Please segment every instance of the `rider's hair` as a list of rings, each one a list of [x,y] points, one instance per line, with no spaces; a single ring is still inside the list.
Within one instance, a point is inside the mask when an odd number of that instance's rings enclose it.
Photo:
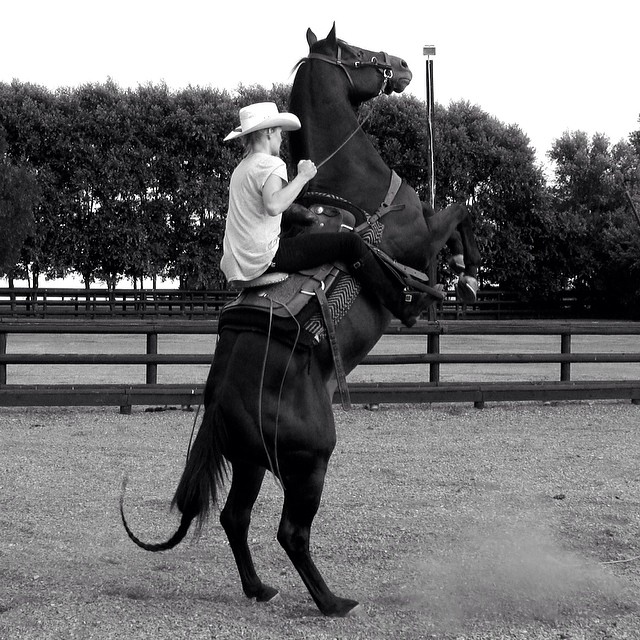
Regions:
[[[243,158],[249,155],[251,151],[254,141],[257,141],[268,129],[259,129],[259,130],[251,132],[242,137],[243,149]]]

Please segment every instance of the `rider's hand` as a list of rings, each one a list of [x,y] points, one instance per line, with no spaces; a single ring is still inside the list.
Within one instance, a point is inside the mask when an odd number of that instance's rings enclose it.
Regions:
[[[317,169],[315,165],[312,161],[307,159],[304,159],[299,161],[297,169],[298,169],[298,175],[303,178],[308,182],[316,175]]]

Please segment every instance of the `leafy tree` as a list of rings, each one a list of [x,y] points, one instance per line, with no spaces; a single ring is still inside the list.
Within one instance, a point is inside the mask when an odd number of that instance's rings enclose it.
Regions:
[[[447,108],[436,105],[433,123],[436,189],[436,208],[442,208],[455,201],[467,203],[473,215],[476,234],[482,256],[481,276],[485,284],[499,283],[504,287],[521,289],[523,285],[531,293],[550,284],[540,279],[540,253],[546,246],[547,227],[544,212],[544,179],[528,139],[518,127],[501,123],[478,107],[465,102],[455,102]],[[410,95],[371,102],[372,115],[367,124],[367,130],[386,161],[411,183],[424,200],[428,196],[427,149],[428,122],[425,105]]]
[[[0,98],[2,105],[0,112],[0,124],[6,132],[7,155],[15,165],[30,167],[36,177],[40,195],[34,214],[35,222],[33,234],[29,235],[22,249],[20,259],[16,267],[19,273],[27,275],[31,273],[34,288],[38,286],[38,278],[41,271],[47,272],[51,242],[63,223],[54,207],[59,198],[53,168],[56,161],[61,132],[59,114],[53,94],[44,88],[34,85],[14,82],[10,85],[0,84]]]
[[[552,187],[553,199],[552,205],[562,231],[561,241],[565,251],[563,269],[567,278],[576,290],[591,298],[596,309],[605,312],[640,312],[640,232],[637,223],[627,208],[625,190],[638,191],[638,168],[639,158],[632,144],[621,142],[612,148],[606,135],[596,134],[591,139],[583,132],[567,132],[555,141],[549,154],[555,165],[555,181]]]
[[[11,165],[6,153],[7,146],[4,132],[0,127],[0,273],[13,277],[16,265],[26,238],[33,232],[35,222],[33,212],[39,196],[36,180],[32,172],[24,167]]]

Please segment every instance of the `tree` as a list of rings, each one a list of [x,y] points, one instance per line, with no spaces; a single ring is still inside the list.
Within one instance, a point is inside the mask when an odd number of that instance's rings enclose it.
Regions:
[[[527,289],[530,295],[550,285],[540,278],[540,253],[546,246],[547,227],[544,215],[544,178],[528,139],[518,127],[501,123],[478,107],[466,102],[455,102],[446,107],[436,105],[434,121],[436,196],[436,208],[442,208],[453,202],[466,202],[472,211],[476,234],[482,257],[481,277],[485,284],[495,283],[507,288]],[[408,181],[424,200],[428,195],[426,145],[428,127],[425,105],[410,95],[371,102],[372,115],[367,123],[367,130],[386,162]]]
[[[564,255],[563,271],[574,288],[592,299],[595,307],[603,312],[640,312],[640,229],[627,207],[625,190],[637,191],[639,158],[632,144],[621,142],[612,148],[606,135],[596,134],[591,139],[583,132],[567,132],[553,143],[549,156],[555,162],[555,180],[552,187],[554,212],[558,218]]]
[[[6,153],[7,148],[4,131],[0,128],[0,273],[12,278],[26,239],[33,232],[35,223],[33,212],[39,196],[37,184],[33,172],[23,166],[15,166],[11,164]]]
[[[58,192],[52,179],[51,167],[57,156],[60,133],[60,124],[59,115],[53,95],[47,90],[36,85],[14,82],[10,85],[0,84],[0,98],[2,105],[0,112],[0,125],[5,129],[7,148],[6,155],[15,166],[28,167],[36,177],[40,195],[34,212],[35,224],[22,249],[19,261],[16,268],[20,274],[31,275],[34,288],[38,286],[38,276],[47,267],[51,241],[61,224],[59,219],[51,210],[51,206],[58,200]]]

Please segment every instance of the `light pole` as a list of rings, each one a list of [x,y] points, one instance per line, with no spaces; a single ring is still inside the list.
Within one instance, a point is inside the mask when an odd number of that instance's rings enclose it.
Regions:
[[[426,57],[426,99],[427,121],[427,150],[428,172],[429,200],[432,207],[435,208],[435,180],[434,161],[433,138],[433,115],[435,102],[434,101],[433,74],[433,63],[432,56],[435,56],[436,50],[434,45],[427,45],[423,47],[423,53]]]
[[[428,177],[429,203],[435,211],[435,182],[433,128],[434,97],[433,82],[433,63],[432,56],[435,56],[436,50],[434,45],[425,45],[423,48],[423,55],[426,56],[426,99],[427,121],[427,142],[426,147],[427,155]],[[429,266],[428,271],[429,281],[431,286],[435,286],[437,279],[437,262],[435,258]],[[431,305],[428,310],[428,320],[432,322],[436,320],[436,312],[435,305]],[[432,370],[439,365],[433,363],[431,369],[432,377],[438,375],[439,372]],[[429,351],[439,348],[434,344],[429,344]],[[438,337],[430,334],[429,339]]]

